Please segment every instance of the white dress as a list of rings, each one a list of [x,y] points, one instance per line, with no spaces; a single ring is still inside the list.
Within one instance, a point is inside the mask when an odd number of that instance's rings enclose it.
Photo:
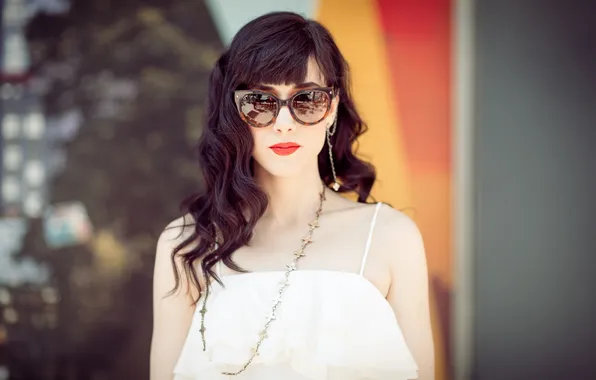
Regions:
[[[204,351],[200,332],[201,318],[199,311],[203,304],[199,301],[186,341],[174,371],[174,380],[210,380],[235,378],[241,380],[402,380],[417,378],[417,366],[407,346],[392,308],[376,287],[362,275],[366,261],[374,227],[380,204],[377,203],[359,273],[344,272],[329,270],[296,270],[289,275],[290,283],[277,310],[275,319],[268,329],[268,336],[261,345],[258,355],[245,371],[235,376],[221,375],[224,371],[233,372],[239,370],[249,358],[268,316],[280,282],[284,276],[285,271],[253,272],[221,276],[225,289],[215,281],[211,286],[205,318],[206,351]]]

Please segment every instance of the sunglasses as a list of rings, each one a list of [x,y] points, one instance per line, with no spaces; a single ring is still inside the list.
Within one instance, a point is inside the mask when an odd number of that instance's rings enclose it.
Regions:
[[[332,87],[326,87],[324,88],[313,88],[302,90],[297,92],[287,99],[281,99],[268,92],[256,90],[238,90],[234,91],[234,98],[241,117],[247,123],[256,128],[262,128],[274,124],[282,106],[287,106],[294,120],[303,125],[313,125],[319,123],[328,115],[331,108],[332,99],[334,95],[334,91]]]

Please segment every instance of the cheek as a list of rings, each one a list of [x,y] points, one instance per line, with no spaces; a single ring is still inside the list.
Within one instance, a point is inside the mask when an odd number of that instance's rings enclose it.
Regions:
[[[324,123],[320,123],[319,125],[307,127],[307,133],[305,133],[305,141],[306,139],[310,150],[314,151],[317,154],[322,150],[325,144],[326,138],[326,127]]]
[[[257,151],[261,149],[265,144],[266,136],[265,129],[250,128],[251,133],[253,141],[254,148],[254,151]]]
[[[315,153],[318,154],[325,145],[325,137],[326,130],[324,125],[318,125],[316,126],[312,126],[307,135],[309,148]]]

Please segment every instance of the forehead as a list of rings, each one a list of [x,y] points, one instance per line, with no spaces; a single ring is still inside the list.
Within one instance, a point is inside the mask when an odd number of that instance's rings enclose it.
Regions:
[[[313,82],[318,83],[325,86],[325,79],[315,59],[311,57],[307,63],[307,70],[306,77],[304,82]]]
[[[313,84],[306,87],[325,87],[326,83],[325,79],[321,71],[314,58],[310,58],[307,63],[306,75],[302,83],[308,83]],[[269,90],[281,96],[290,94],[296,90],[304,88],[300,83],[272,84],[274,83],[263,83],[256,86],[255,87]]]

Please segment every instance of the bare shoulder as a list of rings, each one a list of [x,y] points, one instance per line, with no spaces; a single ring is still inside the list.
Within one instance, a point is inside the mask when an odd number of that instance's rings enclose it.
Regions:
[[[158,241],[158,254],[161,253],[160,248],[165,251],[170,251],[178,246],[192,235],[194,231],[194,220],[190,214],[187,214],[172,221],[166,226],[160,235]]]
[[[378,217],[378,224],[388,227],[386,229],[395,233],[399,231],[408,234],[419,234],[420,232],[415,222],[408,215],[401,211],[397,210],[388,204],[382,203],[379,210]]]
[[[419,228],[412,218],[400,211],[386,204],[381,204],[376,223],[375,231],[376,239],[381,242],[380,246],[387,247],[391,249],[384,249],[384,255],[388,261],[394,263],[398,261],[402,264],[404,260],[408,261],[414,259],[424,259],[424,251],[422,235]]]
[[[161,233],[157,242],[154,272],[154,282],[164,284],[164,289],[169,287],[171,289],[175,284],[174,272],[177,273],[180,279],[180,290],[186,291],[190,290],[193,295],[195,293],[193,288],[187,280],[183,263],[180,255],[190,250],[194,247],[195,243],[192,243],[182,248],[179,253],[173,257],[175,249],[190,238],[193,234],[194,230],[194,219],[189,215],[185,215],[170,222]]]
[[[374,233],[376,239],[393,243],[401,241],[416,240],[421,238],[420,230],[414,221],[406,214],[385,203],[363,203],[357,202],[341,197],[335,197],[334,201],[329,214],[335,214],[347,219],[360,221],[363,225],[369,223],[373,217],[377,207],[379,207]]]

